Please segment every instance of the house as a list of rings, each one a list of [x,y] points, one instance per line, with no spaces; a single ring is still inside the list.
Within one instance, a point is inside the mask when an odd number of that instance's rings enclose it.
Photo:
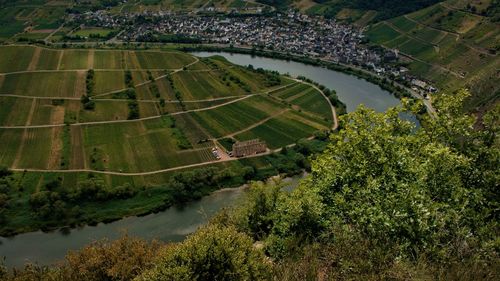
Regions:
[[[254,155],[256,154],[265,152],[267,149],[266,143],[258,139],[254,139],[249,141],[239,142],[233,144],[233,150],[232,152],[233,156],[238,157],[242,157],[250,155]]]

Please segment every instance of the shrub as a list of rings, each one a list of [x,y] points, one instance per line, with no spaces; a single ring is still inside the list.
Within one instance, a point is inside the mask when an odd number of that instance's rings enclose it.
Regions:
[[[264,255],[261,251],[254,248],[252,239],[242,233],[238,233],[233,227],[224,228],[211,225],[198,230],[196,233],[190,236],[183,242],[167,248],[159,260],[153,268],[135,279],[136,281],[157,280],[155,281],[170,280],[222,280],[270,280],[270,267],[267,263]]]

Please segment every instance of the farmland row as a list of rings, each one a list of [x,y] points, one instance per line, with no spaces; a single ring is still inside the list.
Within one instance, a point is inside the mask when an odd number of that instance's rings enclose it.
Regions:
[[[94,122],[83,124],[75,124],[70,127],[38,127],[0,128],[0,138],[11,144],[8,149],[0,152],[0,164],[20,169],[52,169],[59,164],[57,159],[61,159],[60,169],[65,170],[71,167],[88,168],[99,171],[110,171],[120,173],[157,171],[213,161],[207,139],[232,134],[238,139],[244,140],[250,137],[262,138],[274,149],[295,143],[298,139],[311,136],[315,131],[329,129],[319,121],[298,112],[279,114],[290,110],[285,105],[263,95],[249,95],[208,109],[193,110],[167,116],[160,116],[138,120]],[[63,150],[60,146],[63,130],[67,130],[70,150]],[[39,108],[48,105],[34,99],[33,116],[40,115]],[[30,158],[31,150],[48,157],[34,159]],[[192,131],[201,131],[203,137],[197,139],[192,136]],[[190,119],[191,123],[184,121]]]
[[[164,70],[165,69],[178,69],[197,61],[194,57],[189,54],[178,52],[142,51],[108,50],[89,50],[85,49],[81,50],[73,49],[60,50],[50,49],[32,46],[0,46],[0,73],[52,70],[69,70],[102,69],[114,70],[131,69],[139,70],[144,69]]]

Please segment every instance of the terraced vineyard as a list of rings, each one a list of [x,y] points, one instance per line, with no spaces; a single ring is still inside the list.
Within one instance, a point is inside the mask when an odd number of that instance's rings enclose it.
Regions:
[[[412,73],[429,81],[441,88],[456,89],[463,87],[469,88],[474,95],[468,106],[471,108],[486,103],[499,95],[500,87],[496,82],[500,65],[498,54],[500,47],[500,25],[490,17],[482,15],[478,12],[489,5],[496,5],[490,1],[467,1],[449,0],[416,12],[373,25],[367,33],[371,40],[388,48],[398,49],[411,61],[409,68]]]
[[[4,147],[0,152],[0,165],[19,170],[29,169],[62,172],[76,170],[118,174],[152,172],[215,161],[210,149],[217,144],[218,139],[231,138],[238,140],[260,138],[268,142],[270,148],[277,149],[313,135],[315,131],[328,130],[333,124],[332,109],[326,99],[312,86],[282,76],[280,84],[267,85],[268,75],[233,65],[217,57],[202,61],[188,54],[176,52],[154,51],[92,50],[55,50],[29,46],[0,46],[0,136]],[[138,116],[130,117],[131,103],[137,103]],[[94,106],[87,110],[81,97],[86,96]],[[92,79],[87,78],[92,71]]]
[[[0,137],[2,144],[0,151],[0,166],[14,171],[18,189],[12,190],[12,198],[18,198],[16,207],[9,210],[10,221],[0,230],[5,233],[12,229],[16,231],[26,226],[32,227],[48,225],[45,220],[38,221],[26,211],[35,193],[51,191],[47,186],[55,181],[67,192],[76,192],[89,186],[89,181],[99,186],[100,192],[126,189],[149,193],[163,185],[164,198],[170,198],[172,191],[165,188],[174,173],[189,171],[209,167],[217,167],[240,178],[244,167],[249,166],[262,170],[263,175],[276,174],[276,170],[265,172],[272,166],[266,157],[273,157],[271,153],[333,127],[335,115],[330,103],[313,85],[274,73],[233,65],[221,57],[199,58],[182,52],[151,50],[147,51],[55,49],[19,45],[0,47]],[[231,147],[220,143],[240,141],[259,138],[267,142],[268,151],[260,157],[234,158],[227,156]],[[128,210],[114,208],[103,213],[95,211],[100,220],[124,214],[136,214],[162,203],[143,198],[130,200],[136,204],[142,200],[145,205],[138,209]],[[96,219],[93,207],[83,204],[88,219]],[[223,157],[218,161],[212,151],[217,146]],[[240,182],[229,177],[226,181]]]

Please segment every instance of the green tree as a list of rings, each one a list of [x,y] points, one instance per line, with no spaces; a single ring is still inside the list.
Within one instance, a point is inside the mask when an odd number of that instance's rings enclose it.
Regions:
[[[445,96],[435,104],[439,113],[437,118],[425,120],[430,125],[415,132],[413,124],[398,117],[402,109],[392,109],[385,113],[379,113],[363,107],[341,119],[343,129],[332,135],[328,149],[312,163],[312,178],[308,187],[317,189],[325,208],[325,217],[332,224],[342,224],[354,226],[367,236],[380,241],[396,241],[401,247],[401,254],[415,257],[422,252],[441,258],[444,254],[442,245],[454,241],[458,243],[470,243],[484,234],[480,227],[492,227],[495,209],[485,208],[491,198],[484,197],[484,191],[498,185],[498,176],[484,182],[485,174],[491,175],[498,164],[498,158],[487,160],[485,155],[479,160],[476,151],[485,149],[498,156],[498,147],[488,146],[481,141],[484,132],[475,132],[472,127],[474,119],[461,113],[461,104],[468,94],[462,91],[452,96]],[[488,167],[478,165],[479,161],[489,163]],[[481,239],[492,239],[490,232]]]
[[[139,281],[184,280],[188,281],[197,280],[269,280],[270,274],[270,267],[266,261],[264,254],[259,250],[253,247],[253,243],[252,239],[230,227],[223,228],[211,225],[198,230],[196,233],[190,236],[183,242],[170,247],[166,247],[165,252],[160,255],[161,257],[152,270],[147,271],[135,280]]]

